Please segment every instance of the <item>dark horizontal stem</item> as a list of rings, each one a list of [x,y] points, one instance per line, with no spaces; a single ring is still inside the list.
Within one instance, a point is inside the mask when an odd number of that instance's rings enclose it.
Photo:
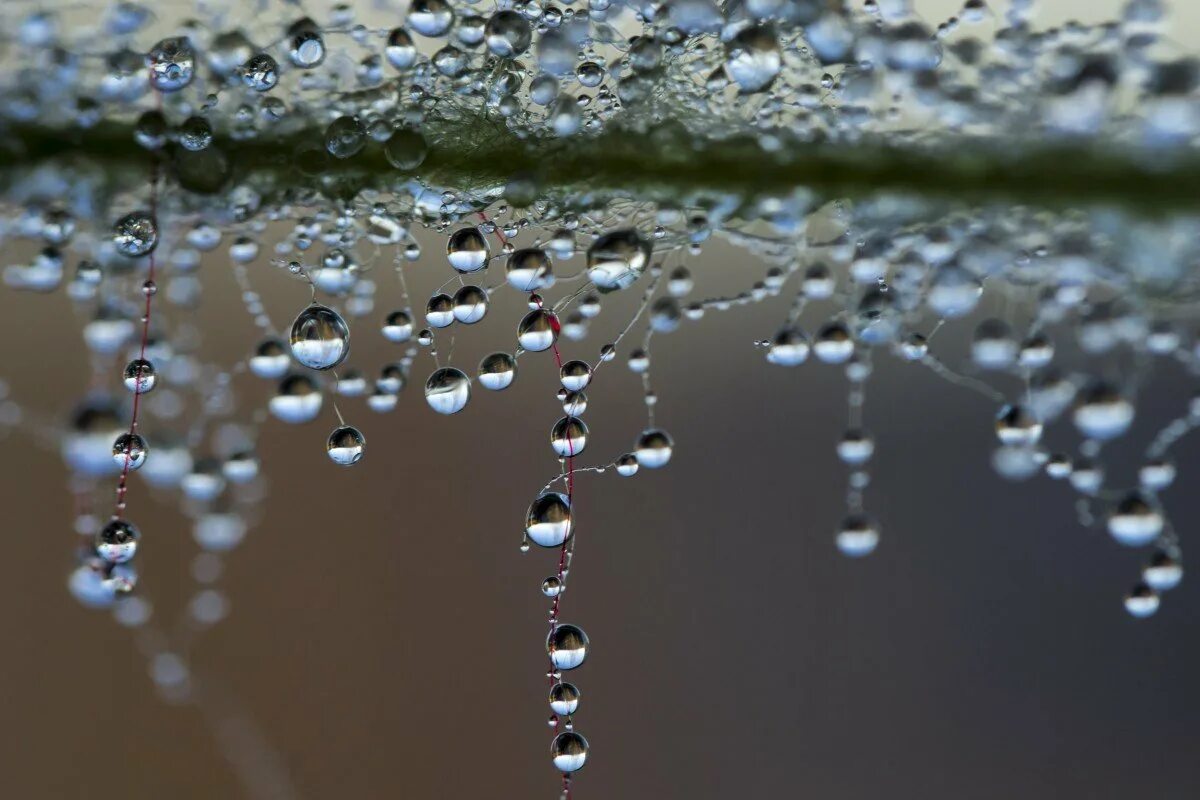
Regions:
[[[193,192],[215,191],[232,182],[251,181],[277,191],[309,188],[345,196],[367,188],[384,189],[418,178],[440,188],[476,190],[505,184],[515,177],[529,178],[536,193],[590,192],[613,196],[681,199],[708,191],[750,198],[808,189],[827,198],[859,198],[889,192],[933,200],[975,203],[1016,203],[1060,208],[1111,206],[1142,217],[1200,210],[1200,153],[1189,150],[1171,154],[1106,149],[1082,143],[995,142],[964,137],[929,145],[899,145],[882,142],[825,144],[798,141],[769,153],[750,137],[698,141],[670,123],[648,133],[614,130],[597,136],[562,139],[521,139],[491,119],[477,118],[432,123],[423,131],[430,146],[426,160],[413,175],[394,169],[374,142],[353,158],[338,161],[324,154],[320,130],[240,141],[219,137],[208,150],[194,155],[175,150],[176,179]],[[0,186],[18,179],[23,168],[55,160],[99,163],[119,183],[123,166],[133,175],[142,175],[149,155],[135,143],[130,126],[106,124],[87,130],[16,126],[0,135]]]

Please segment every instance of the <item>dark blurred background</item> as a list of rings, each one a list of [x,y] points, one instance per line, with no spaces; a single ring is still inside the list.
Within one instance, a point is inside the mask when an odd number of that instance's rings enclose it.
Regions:
[[[785,299],[707,316],[653,342],[658,418],[678,443],[670,467],[624,479],[613,474],[580,476],[576,503],[578,550],[562,617],[589,632],[593,652],[571,678],[584,692],[576,727],[593,745],[574,796],[707,799],[799,795],[827,798],[1191,798],[1199,786],[1197,584],[1187,578],[1149,621],[1130,619],[1120,603],[1145,557],[1077,524],[1070,487],[1044,479],[1009,485],[991,471],[993,404],[881,352],[868,390],[865,421],[878,440],[866,505],[883,523],[883,543],[867,560],[849,561],[834,550],[847,473],[832,451],[846,420],[843,371],[812,362],[792,370],[768,365],[752,342],[771,336],[787,310]],[[211,703],[173,706],[158,697],[130,630],[76,603],[65,588],[75,541],[65,467],[56,453],[10,435],[0,497],[6,507],[8,576],[1,584],[5,731],[0,763],[8,798],[206,798],[251,796],[238,770],[289,797],[327,798],[555,797],[557,782],[548,754],[542,578],[553,572],[553,552],[517,552],[524,508],[557,469],[546,438],[559,410],[550,355],[527,356],[514,386],[500,395],[476,389],[465,412],[445,419],[427,409],[419,387],[432,365],[424,353],[396,412],[379,416],[351,399],[342,409],[367,434],[367,456],[351,470],[333,466],[322,452],[333,411],[304,427],[267,422],[259,446],[270,489],[258,523],[228,561],[221,583],[232,604],[231,616],[199,637],[186,654]],[[22,406],[65,414],[88,385],[86,360],[68,299],[2,293],[5,376]],[[191,525],[170,495],[133,478],[129,513],[144,532],[139,590],[166,625],[190,597]],[[586,416],[593,434],[581,463],[598,463],[630,448],[645,419],[640,382],[619,360],[600,371]],[[205,357],[228,365],[257,341],[222,254],[202,266],[206,302],[191,318],[203,335]],[[1135,429],[1107,454],[1111,486],[1130,484],[1149,435],[1185,408],[1192,385],[1165,360],[1141,395]],[[453,360],[469,371],[483,353],[510,346],[523,301],[502,292],[487,319],[457,339]],[[750,285],[766,269],[740,250],[716,245],[692,265],[700,297]],[[400,351],[377,334],[378,319],[399,301],[393,275],[382,267],[377,312],[356,323],[352,363],[370,374]],[[1180,477],[1164,498],[1186,549],[1200,506],[1191,492],[1198,447],[1186,440],[1176,454]],[[260,262],[250,270],[279,326],[307,302],[307,289]],[[586,343],[563,342],[564,356],[590,359],[629,317],[630,296],[608,303]],[[428,257],[411,270],[417,298],[445,278],[447,269],[427,239]],[[973,321],[960,321],[939,334],[938,352],[960,361]],[[243,415],[267,402],[270,385],[247,376],[237,383]],[[1063,425],[1046,432],[1051,448],[1066,448],[1075,435]],[[813,328],[833,309],[811,308],[803,320]],[[163,304],[164,322],[187,317]]]

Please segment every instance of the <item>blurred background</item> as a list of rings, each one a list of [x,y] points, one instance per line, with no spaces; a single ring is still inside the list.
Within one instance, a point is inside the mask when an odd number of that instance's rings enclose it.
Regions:
[[[658,421],[677,442],[670,467],[634,476],[582,475],[576,489],[577,552],[561,619],[585,628],[593,644],[587,663],[571,676],[584,693],[575,726],[592,745],[574,797],[711,799],[761,796],[849,798],[1192,798],[1200,786],[1198,586],[1187,578],[1150,620],[1132,620],[1120,603],[1143,556],[1078,525],[1071,488],[1045,479],[1006,484],[992,469],[994,404],[881,353],[867,391],[865,423],[878,442],[865,504],[884,529],[878,552],[855,562],[838,555],[832,539],[844,511],[845,471],[833,451],[846,423],[846,381],[840,369],[812,363],[791,370],[768,365],[753,342],[773,335],[788,306],[782,299],[705,317],[653,342]],[[258,445],[270,491],[246,540],[229,559],[220,583],[231,604],[230,618],[197,636],[187,654],[206,703],[173,705],[156,692],[132,631],[76,603],[65,588],[76,537],[65,469],[58,452],[10,435],[0,499],[7,511],[8,576],[0,583],[4,738],[0,761],[8,798],[551,798],[558,790],[548,751],[542,579],[554,571],[555,553],[517,551],[525,508],[558,467],[546,442],[559,410],[552,357],[532,353],[505,393],[477,391],[465,411],[447,419],[429,411],[415,379],[392,414],[377,415],[351,399],[341,409],[367,436],[367,456],[349,471],[332,465],[322,450],[333,411],[302,427],[267,422]],[[64,416],[87,388],[88,362],[68,298],[0,292],[3,376],[21,405]],[[190,599],[191,521],[134,475],[128,502],[143,535],[138,592],[153,600],[156,620],[171,621]],[[639,379],[618,361],[589,390],[587,465],[627,451],[646,421]],[[258,339],[223,254],[201,266],[205,302],[193,315],[208,360],[232,364]],[[1195,383],[1168,362],[1142,388],[1134,430],[1105,453],[1113,485],[1132,484],[1145,442],[1185,409]],[[744,252],[717,243],[689,263],[702,297],[742,290],[766,271]],[[482,322],[456,342],[452,361],[469,371],[486,352],[509,346],[523,300],[505,292]],[[1187,549],[1200,509],[1189,488],[1200,464],[1200,446],[1186,441],[1174,452],[1180,478],[1163,498]],[[308,289],[261,260],[250,271],[278,325],[308,302]],[[589,359],[625,324],[635,297],[608,302],[588,341],[563,344],[563,357]],[[371,316],[357,324],[351,363],[369,372],[401,352],[378,336]],[[426,237],[426,257],[409,270],[416,298],[448,277],[435,238]],[[1116,3],[1044,2],[1046,20],[1111,18]],[[974,322],[964,319],[938,334],[942,359],[962,362]],[[266,404],[271,388],[244,376],[236,386],[245,409]],[[1179,9],[1180,33],[1195,37],[1196,6]],[[399,298],[392,274],[384,268],[379,298]],[[1066,448],[1070,432],[1051,428],[1049,446]],[[957,4],[928,2],[933,21]],[[422,353],[413,378],[433,369]]]

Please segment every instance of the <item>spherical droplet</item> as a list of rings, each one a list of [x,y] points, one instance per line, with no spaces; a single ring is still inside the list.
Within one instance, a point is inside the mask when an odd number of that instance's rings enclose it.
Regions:
[[[1134,547],[1146,545],[1158,537],[1164,526],[1164,520],[1160,511],[1138,492],[1133,492],[1123,498],[1109,516],[1107,523],[1109,533],[1121,544]]]
[[[331,433],[327,442],[327,454],[334,463],[344,466],[349,466],[359,461],[363,456],[365,445],[365,439],[359,430],[351,426],[340,426]]]
[[[556,736],[552,743],[551,750],[554,767],[562,773],[571,773],[580,769],[585,765],[588,754],[588,743],[584,737],[573,731],[566,731]]]
[[[298,362],[312,369],[324,370],[337,366],[345,359],[349,351],[349,329],[343,318],[336,311],[315,302],[302,311],[293,322],[290,335],[291,352]]]
[[[563,388],[570,392],[578,392],[585,388],[590,382],[592,375],[592,369],[586,362],[579,360],[572,360],[563,364],[560,370],[560,380]]]
[[[487,47],[495,56],[512,59],[528,50],[532,37],[531,26],[524,16],[514,10],[502,10],[496,12],[487,22],[484,33]]]
[[[460,288],[455,294],[453,300],[453,318],[462,324],[473,324],[481,320],[486,315],[489,305],[489,300],[487,292],[478,286],[468,285]]]
[[[428,404],[436,412],[447,415],[456,413],[462,410],[470,399],[470,380],[467,375],[457,368],[443,367],[431,374],[425,385],[425,396]]]
[[[97,554],[105,561],[111,564],[120,564],[130,561],[136,553],[140,534],[134,525],[124,520],[113,520],[104,526],[96,536],[95,547]]]
[[[1178,586],[1183,577],[1183,565],[1169,553],[1159,550],[1152,557],[1150,561],[1143,570],[1143,579],[1148,586],[1159,592],[1168,591]]]
[[[120,435],[114,442],[112,452],[114,461],[118,467],[124,469],[127,463],[129,470],[136,470],[144,464],[148,453],[148,448],[144,439],[139,434],[126,432]]]
[[[409,8],[406,22],[409,27],[420,35],[433,38],[443,36],[450,28],[454,20],[454,13],[450,5],[444,0],[413,0]]]
[[[638,464],[643,467],[654,469],[663,467],[670,461],[673,451],[673,440],[666,431],[659,429],[650,429],[645,431],[639,436],[635,448],[635,453]]]
[[[410,314],[402,309],[390,313],[386,319],[382,331],[384,336],[390,341],[400,343],[407,341],[411,338],[413,331],[413,322]]]
[[[869,517],[859,514],[848,516],[843,522],[836,536],[836,543],[839,550],[844,554],[851,557],[860,557],[868,555],[876,549],[880,534],[878,524]]]
[[[148,58],[150,65],[150,84],[160,92],[173,92],[182,89],[192,81],[195,69],[195,55],[187,37],[174,37],[161,40],[149,51]]]
[[[266,53],[258,53],[250,57],[242,67],[242,77],[244,85],[257,92],[266,92],[273,88],[278,82],[279,76],[277,63],[273,57]]]
[[[327,128],[325,134],[325,143],[327,151],[334,157],[340,159],[349,158],[359,153],[364,147],[367,140],[366,131],[362,124],[356,117],[349,115],[343,115],[334,120]]]
[[[506,266],[506,281],[513,287],[522,292],[533,292],[546,287],[551,277],[551,263],[546,251],[540,248],[527,248],[516,250],[508,256]]]
[[[576,456],[583,452],[586,446],[588,431],[587,425],[580,419],[571,416],[567,416],[560,419],[553,427],[551,433],[551,446],[556,454],[564,458]]]
[[[576,713],[580,699],[580,691],[572,684],[564,682],[557,682],[550,691],[549,701],[552,711],[559,716],[569,716]]]
[[[1040,440],[1043,429],[1042,422],[1038,419],[1023,405],[1007,405],[1001,409],[996,419],[995,428],[998,439],[1003,445],[1027,447],[1034,445]]]
[[[559,326],[557,318],[553,313],[545,309],[539,308],[527,313],[518,325],[518,342],[526,351],[535,352],[543,351],[552,347],[558,339]]]
[[[460,273],[469,273],[477,271],[487,266],[490,251],[486,239],[477,227],[466,227],[456,231],[449,237],[447,245],[447,257],[452,267]]]
[[[285,377],[281,382],[277,393],[269,402],[268,407],[272,414],[282,421],[295,424],[309,421],[315,418],[323,405],[323,396],[316,384],[307,375],[292,374]]]
[[[1127,612],[1135,618],[1146,618],[1154,614],[1160,606],[1160,597],[1152,588],[1144,583],[1139,583],[1126,597],[1124,603]]]
[[[510,354],[503,352],[497,352],[484,357],[480,362],[478,374],[480,384],[487,389],[495,391],[503,390],[512,384],[516,374],[517,365],[515,360]]]
[[[260,343],[256,349],[255,354],[248,359],[248,364],[251,371],[260,378],[273,379],[281,378],[286,373],[290,363],[290,359],[287,347],[282,340],[275,338],[267,338]]]
[[[558,596],[562,592],[565,587],[561,579],[557,576],[550,576],[543,580],[541,588],[543,594],[547,597],[553,598]]]
[[[148,254],[156,248],[158,240],[158,232],[156,220],[149,211],[141,210],[129,213],[118,220],[114,226],[113,235],[114,246],[119,253],[128,257],[140,257]]]
[[[590,280],[601,290],[612,290],[626,288],[634,283],[646,269],[652,253],[651,245],[635,230],[625,229],[605,234],[595,240],[589,248],[587,254],[587,273]]]
[[[561,670],[570,670],[578,667],[585,661],[589,647],[589,641],[585,632],[577,626],[568,624],[559,624],[552,630],[547,639],[547,651],[555,668]]]
[[[570,504],[566,495],[556,492],[544,492],[536,498],[527,511],[525,532],[529,539],[539,546],[549,548],[561,545],[571,536],[573,529]]]
[[[1107,384],[1098,382],[1093,384],[1080,392],[1072,419],[1076,426],[1084,435],[1097,440],[1108,440],[1118,437],[1128,429],[1134,418],[1134,406],[1115,389]]]
[[[130,361],[125,368],[123,374],[123,382],[127,389],[137,394],[142,394],[150,391],[157,385],[157,374],[153,365],[150,361],[138,358]]]

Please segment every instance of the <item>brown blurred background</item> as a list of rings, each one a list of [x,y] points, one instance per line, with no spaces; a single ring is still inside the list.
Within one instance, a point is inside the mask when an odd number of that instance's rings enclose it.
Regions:
[[[584,692],[576,727],[592,742],[591,759],[576,781],[576,798],[973,798],[1192,798],[1200,787],[1198,585],[1188,577],[1151,620],[1135,622],[1120,607],[1143,557],[1077,525],[1070,489],[1043,479],[1013,486],[998,479],[989,467],[994,406],[915,367],[881,356],[867,396],[866,423],[878,440],[866,506],[884,525],[878,553],[851,563],[833,549],[847,472],[832,453],[845,421],[845,382],[840,370],[811,363],[793,370],[769,366],[751,343],[774,333],[787,301],[706,317],[654,342],[658,418],[678,443],[671,466],[630,478],[584,475],[577,489],[578,550],[562,619],[584,626],[593,641],[588,663],[570,677]],[[333,467],[322,452],[333,411],[302,427],[265,424],[259,448],[271,488],[258,523],[230,559],[220,584],[232,603],[232,616],[199,637],[186,655],[213,702],[203,707],[166,704],[156,693],[131,631],[77,604],[65,589],[75,539],[65,470],[57,453],[9,435],[0,499],[8,511],[8,572],[0,596],[10,611],[0,621],[5,798],[236,798],[256,796],[238,776],[268,776],[257,796],[319,798],[551,798],[558,785],[548,757],[542,578],[554,570],[551,552],[517,553],[524,508],[555,469],[546,434],[558,415],[551,358],[524,358],[516,385],[500,395],[476,390],[465,412],[445,419],[427,409],[418,386],[431,365],[423,355],[395,413],[378,416],[353,399],[342,410],[368,436],[367,456],[352,470]],[[68,299],[0,291],[5,377],[20,404],[64,417],[87,386],[88,365]],[[129,511],[144,532],[140,592],[155,604],[155,620],[173,620],[190,595],[191,527],[172,496],[134,478]],[[628,450],[644,421],[639,380],[619,363],[605,367],[590,396],[588,465]],[[230,364],[257,340],[223,256],[202,267],[206,302],[193,316],[207,359]],[[1165,364],[1141,395],[1136,428],[1108,454],[1113,485],[1131,483],[1146,438],[1184,408],[1193,384]],[[454,362],[469,371],[485,352],[510,346],[521,300],[509,292],[455,345]],[[765,270],[742,252],[717,246],[692,263],[701,297],[747,287]],[[352,363],[370,374],[400,352],[377,334],[378,319],[400,301],[395,281],[384,268],[376,313],[356,323]],[[1195,441],[1177,451],[1180,478],[1164,497],[1186,549],[1200,508],[1190,489],[1200,461]],[[307,301],[307,290],[260,261],[250,271],[281,325]],[[608,304],[587,342],[563,344],[564,356],[591,359],[628,317],[628,297]],[[418,299],[448,275],[433,243],[412,272]],[[245,412],[266,403],[271,387],[247,376],[236,384]],[[961,357],[970,321],[938,334],[945,358]],[[1053,447],[1065,447],[1072,437],[1060,427],[1046,434]]]
[[[671,466],[634,477],[583,475],[577,487],[578,551],[563,619],[584,626],[594,646],[586,665],[571,675],[584,694],[576,727],[592,741],[591,759],[577,781],[577,797],[731,798],[744,796],[1045,798],[1192,797],[1197,786],[1197,589],[1193,579],[1168,596],[1156,618],[1136,623],[1120,606],[1143,558],[1076,524],[1071,490],[1043,479],[1020,485],[1002,483],[989,468],[993,406],[921,369],[881,355],[867,397],[866,422],[879,441],[866,505],[883,523],[884,541],[873,557],[852,563],[836,553],[831,536],[843,512],[844,470],[832,452],[846,418],[842,371],[812,363],[791,370],[768,365],[751,343],[774,332],[787,303],[716,313],[655,340],[653,382],[661,397],[657,415],[678,442]],[[2,497],[10,516],[3,663],[6,796],[36,798],[249,798],[227,753],[258,774],[277,760],[299,798],[553,797],[557,781],[547,751],[541,579],[553,571],[553,553],[516,551],[524,508],[555,469],[546,434],[557,415],[551,357],[531,354],[508,392],[476,392],[465,412],[447,419],[431,413],[414,384],[389,416],[343,400],[343,411],[368,436],[367,456],[351,470],[334,467],[321,451],[333,412],[306,426],[266,423],[259,448],[271,488],[259,523],[229,560],[222,584],[232,603],[232,616],[199,637],[187,656],[218,702],[207,713],[161,701],[128,629],[75,603],[64,586],[75,539],[65,471],[57,455],[11,435]],[[22,405],[67,410],[86,385],[87,366],[67,299],[2,292],[7,377]],[[194,543],[173,497],[134,478],[129,513],[144,531],[140,592],[155,604],[155,620],[170,620],[187,600]],[[644,421],[639,382],[619,361],[604,368],[590,393],[588,465],[628,449]],[[204,264],[205,303],[194,315],[207,357],[230,364],[257,339],[223,258]],[[1114,486],[1130,482],[1146,437],[1185,406],[1190,384],[1165,366],[1142,395],[1136,429],[1109,454]],[[502,293],[485,321],[457,337],[453,361],[469,369],[487,351],[508,345],[522,305],[515,293]],[[765,269],[742,252],[718,245],[692,264],[701,297],[750,284]],[[396,351],[374,328],[399,291],[384,268],[376,314],[357,322],[351,363],[370,373]],[[1186,441],[1178,452],[1180,479],[1165,497],[1186,548],[1199,508],[1190,491],[1198,450]],[[279,324],[303,306],[308,290],[260,262],[250,270]],[[564,343],[564,356],[590,358],[627,320],[629,297],[607,303],[587,343]],[[419,298],[448,272],[428,239],[429,256],[410,271]],[[270,397],[267,383],[246,376],[237,385],[247,413]],[[940,333],[943,358],[958,359],[971,321]],[[244,720],[252,719],[276,754],[260,751]],[[1066,447],[1071,432],[1051,428],[1050,446]],[[421,380],[431,367],[423,354],[413,374]],[[163,304],[163,321],[186,316]]]

